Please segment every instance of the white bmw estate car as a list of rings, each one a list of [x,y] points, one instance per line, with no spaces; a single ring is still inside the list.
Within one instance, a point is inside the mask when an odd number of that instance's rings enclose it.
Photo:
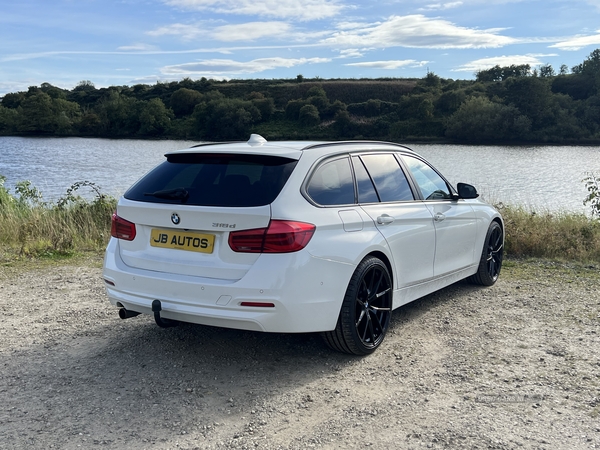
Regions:
[[[120,308],[121,319],[149,313],[159,326],[168,327],[183,322],[255,331],[293,333],[320,332],[331,349],[359,355],[372,353],[384,340],[393,309],[467,277],[477,284],[492,286],[498,278],[503,260],[504,226],[501,216],[493,207],[480,200],[474,187],[460,182],[456,189],[429,163],[408,148],[392,143],[361,141],[337,142],[269,142],[255,134],[247,142],[206,144],[166,154],[166,160],[135,183],[119,200],[105,257],[103,275],[110,302]]]

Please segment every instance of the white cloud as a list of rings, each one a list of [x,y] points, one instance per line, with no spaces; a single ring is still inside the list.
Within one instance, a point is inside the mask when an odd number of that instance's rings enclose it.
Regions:
[[[391,60],[387,61],[376,61],[344,64],[347,66],[361,67],[379,69],[393,70],[398,68],[407,66],[416,67],[420,67],[428,63],[428,61],[404,60]]]
[[[117,48],[118,51],[122,51],[143,52],[147,52],[154,51],[158,50],[157,47],[141,43],[139,44],[135,44],[127,46],[121,46]]]
[[[470,62],[453,70],[457,72],[468,72],[475,73],[481,70],[487,70],[497,65],[503,67],[514,65],[523,65],[528,64],[533,67],[541,65],[544,63],[538,58],[542,57],[555,56],[557,55],[513,55],[509,56],[502,56],[479,59]]]
[[[368,24],[363,22],[340,22],[336,24],[336,28],[340,30],[347,30],[364,28],[364,27],[368,26]]]
[[[166,75],[204,75],[233,74],[256,73],[271,69],[282,68],[290,68],[300,65],[330,62],[332,60],[325,58],[305,58],[293,59],[276,57],[278,58],[263,58],[245,62],[222,59],[213,59],[162,67],[161,72]]]
[[[363,50],[357,49],[344,49],[340,50],[340,56],[337,58],[356,58],[364,56]]]
[[[221,41],[245,41],[258,39],[266,37],[289,37],[292,27],[287,23],[274,21],[272,22],[251,22],[242,24],[230,25],[226,25],[218,27],[213,31],[213,37]]]
[[[197,39],[201,37],[205,37],[207,35],[206,28],[198,25],[190,25],[177,23],[161,27],[155,30],[147,32],[149,35],[158,37],[168,35],[178,36],[187,41]]]
[[[407,16],[393,16],[384,22],[349,31],[339,31],[329,38],[321,42],[342,47],[368,46],[377,48],[398,47],[448,49],[455,48],[464,49],[500,47],[517,42],[515,39],[497,34],[501,29],[482,30],[457,26],[448,21],[436,18],[432,19],[421,15],[411,15]]]
[[[579,36],[559,42],[550,46],[552,48],[558,48],[562,50],[571,51],[575,51],[579,50],[584,47],[594,45],[600,44],[600,30],[596,30],[598,34],[586,36]]]
[[[250,41],[267,38],[278,38],[301,42],[318,39],[331,35],[330,31],[323,30],[311,31],[297,31],[291,24],[281,21],[265,21],[261,22],[251,22],[236,24],[215,26],[211,23],[184,24],[178,23],[164,26],[146,33],[152,36],[159,37],[169,35],[178,37],[185,41],[190,41],[211,38],[224,42],[243,41]]]
[[[455,8],[459,7],[463,5],[463,1],[457,1],[455,2],[441,3],[429,4],[422,8],[419,8],[419,10],[425,11],[442,10],[446,10]]]
[[[344,7],[335,0],[265,0],[261,1],[249,0],[163,0],[166,4],[177,7],[190,10],[208,10],[219,13],[226,14],[231,14],[274,17],[281,18],[294,18],[300,20],[317,20],[336,16]]]

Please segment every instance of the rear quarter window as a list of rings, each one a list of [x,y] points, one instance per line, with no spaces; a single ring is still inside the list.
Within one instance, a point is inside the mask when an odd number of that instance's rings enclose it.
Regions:
[[[272,203],[279,194],[296,165],[296,160],[274,156],[259,155],[183,153],[169,155],[165,161],[143,177],[124,194],[125,198],[136,201],[158,203],[168,203],[204,206],[240,207],[260,206]]]
[[[319,166],[312,175],[308,184],[306,191],[309,197],[315,202],[320,205],[334,205],[355,204],[355,191],[353,178],[349,160],[346,156],[345,158],[338,159],[326,162]]]

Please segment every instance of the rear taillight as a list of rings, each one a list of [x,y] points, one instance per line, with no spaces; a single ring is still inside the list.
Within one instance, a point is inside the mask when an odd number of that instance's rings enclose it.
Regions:
[[[112,215],[111,228],[111,236],[120,239],[130,241],[134,240],[136,233],[136,229],[135,224],[124,219],[120,217],[115,213]]]
[[[315,225],[307,223],[291,221],[277,220],[272,220],[267,228],[238,231],[230,233],[229,238],[229,245],[232,250],[236,252],[251,253],[287,253],[299,251],[307,245],[312,237],[316,228]]]

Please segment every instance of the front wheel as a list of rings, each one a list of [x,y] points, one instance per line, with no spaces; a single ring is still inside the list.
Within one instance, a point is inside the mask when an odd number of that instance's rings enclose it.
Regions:
[[[375,257],[367,257],[359,264],[352,277],[347,289],[335,330],[323,334],[326,343],[334,350],[357,355],[366,355],[372,353],[382,342],[389,326],[391,316],[393,292],[391,278],[385,264],[379,259]]]
[[[487,286],[493,285],[499,277],[503,259],[504,245],[504,235],[503,230],[499,223],[495,221],[491,223],[487,233],[483,248],[477,273],[470,277],[469,280],[476,284]]]

